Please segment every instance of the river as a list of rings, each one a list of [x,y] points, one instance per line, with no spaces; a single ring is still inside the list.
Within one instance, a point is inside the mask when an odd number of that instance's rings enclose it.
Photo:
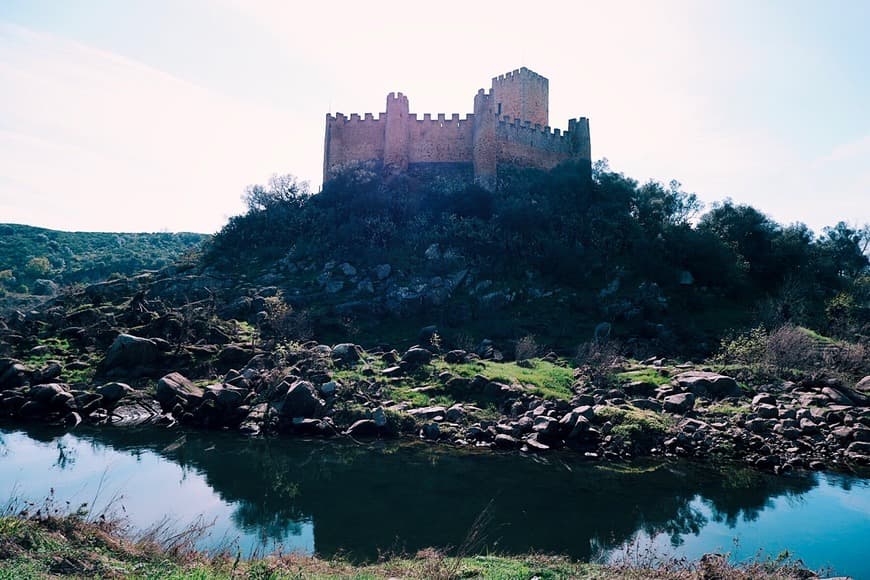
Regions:
[[[110,510],[127,518],[135,529],[147,529],[168,516],[178,528],[199,518],[212,525],[198,545],[207,550],[231,544],[247,554],[280,548],[328,556],[339,554],[354,560],[372,560],[382,553],[415,551],[430,546],[442,548],[462,546],[472,528],[482,533],[471,549],[510,553],[537,551],[564,554],[578,559],[615,560],[637,551],[693,558],[712,551],[730,552],[738,562],[762,553],[773,557],[785,549],[813,568],[828,567],[835,573],[870,579],[870,479],[835,474],[799,473],[778,477],[731,465],[720,469],[682,461],[635,462],[626,464],[592,464],[569,454],[535,457],[487,452],[463,452],[422,444],[375,443],[367,446],[334,441],[287,439],[248,439],[227,433],[125,428],[81,428],[69,433],[43,428],[0,427],[0,501],[53,499],[56,504],[75,507],[87,501],[92,513]]]

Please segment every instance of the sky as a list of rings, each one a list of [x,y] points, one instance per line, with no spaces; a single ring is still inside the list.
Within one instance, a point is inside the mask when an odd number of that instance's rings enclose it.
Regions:
[[[870,2],[863,0],[721,0],[473,2],[236,0],[0,0],[0,221],[71,230],[96,231],[215,231],[243,208],[240,198],[247,184],[267,182],[269,175],[290,173],[320,188],[325,113],[380,113],[391,90],[408,94],[412,113],[471,113],[473,95],[496,75],[524,66],[550,78],[550,126],[566,129],[568,118],[589,117],[594,159],[607,158],[612,168],[640,181],[676,179],[708,205],[727,198],[752,205],[782,224],[802,222],[817,230],[842,220],[855,226],[870,222],[870,110]]]

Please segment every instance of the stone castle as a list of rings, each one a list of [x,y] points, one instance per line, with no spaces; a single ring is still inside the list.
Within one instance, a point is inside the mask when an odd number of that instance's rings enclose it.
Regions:
[[[409,112],[409,99],[401,93],[391,93],[387,96],[385,113],[346,116],[340,113],[327,115],[324,150],[324,182],[344,166],[359,162],[373,162],[382,166],[386,173],[447,173],[471,180],[488,189],[494,189],[499,167],[509,166],[549,169],[568,159],[591,163],[591,148],[588,118],[570,119],[566,132],[550,129],[548,117],[548,79],[524,67],[492,79],[491,90],[480,89],[474,98],[473,113],[462,118],[456,113],[449,118],[444,114],[418,116]]]

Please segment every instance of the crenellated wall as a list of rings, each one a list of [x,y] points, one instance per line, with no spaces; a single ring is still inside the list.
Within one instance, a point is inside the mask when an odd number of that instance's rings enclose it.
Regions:
[[[525,67],[492,79],[491,91],[479,90],[474,99],[474,112],[463,117],[457,114],[418,115],[410,113],[408,98],[401,93],[390,93],[386,98],[386,113],[345,116],[341,114],[327,115],[324,151],[324,182],[339,169],[348,163],[374,161],[381,164],[387,173],[397,173],[418,170],[430,173],[441,164],[457,174],[465,174],[467,166],[473,166],[474,181],[489,189],[495,187],[498,164],[504,164],[549,169],[568,159],[591,161],[591,151],[588,118],[570,119],[568,132],[548,127],[548,80]]]
[[[503,117],[496,125],[496,135],[499,146],[497,162],[521,166],[539,167],[545,169],[551,169],[566,159],[574,157],[574,143],[569,132],[563,133],[558,129],[553,130],[549,127],[525,121]]]
[[[324,181],[332,175],[333,171],[343,165],[354,162],[374,161],[383,162],[385,145],[386,114],[381,112],[376,119],[372,114],[367,114],[362,118],[357,114],[353,114],[349,117],[337,112],[336,116],[327,115],[324,160]]]
[[[492,79],[492,92],[494,100],[493,104],[496,116],[500,118],[506,117],[520,119],[544,126],[549,125],[548,112],[548,79],[526,68],[523,67]]]

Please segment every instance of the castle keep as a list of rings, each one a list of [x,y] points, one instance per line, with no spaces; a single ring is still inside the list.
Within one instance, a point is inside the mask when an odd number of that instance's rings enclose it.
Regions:
[[[550,129],[548,117],[548,79],[524,67],[493,79],[490,91],[479,90],[474,98],[473,113],[465,116],[439,114],[434,118],[426,113],[421,118],[409,112],[409,99],[400,92],[387,95],[386,110],[375,117],[371,114],[327,115],[324,152],[324,182],[345,165],[356,162],[376,162],[388,173],[448,172],[464,176],[489,189],[495,188],[498,167],[507,165],[550,169],[566,159],[591,162],[591,148],[588,118],[570,119],[567,132]]]

